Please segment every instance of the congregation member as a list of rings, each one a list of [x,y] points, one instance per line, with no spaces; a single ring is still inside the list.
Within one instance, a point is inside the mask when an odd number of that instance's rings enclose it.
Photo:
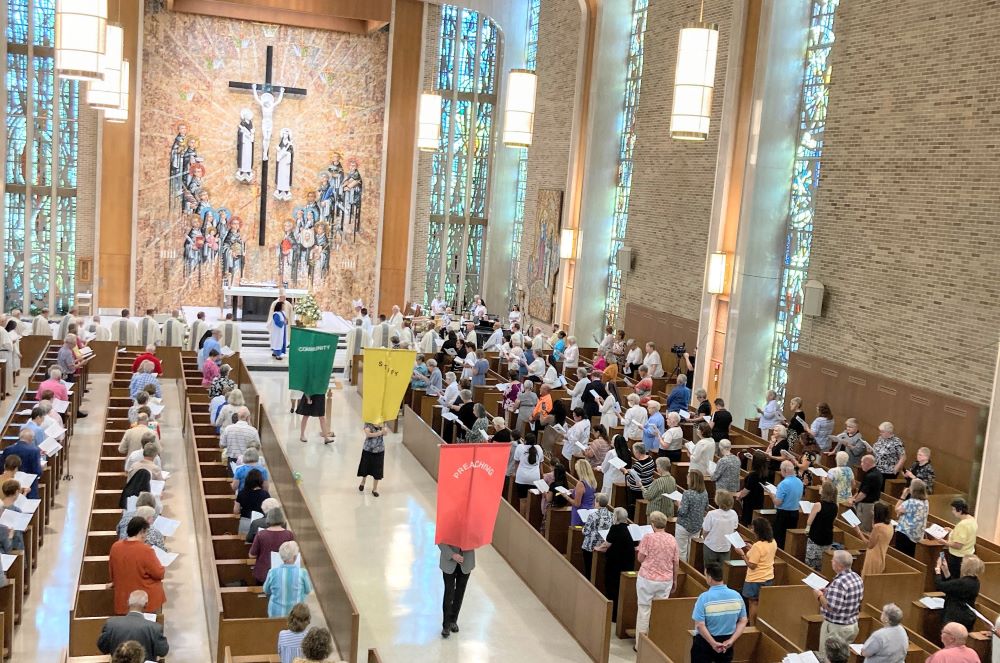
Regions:
[[[633,376],[639,374],[643,356],[642,349],[636,344],[634,339],[628,339],[626,342],[626,350],[625,363],[623,369],[625,375]]]
[[[741,594],[747,600],[749,619],[749,624],[754,625],[758,608],[760,588],[773,585],[774,577],[774,564],[777,547],[770,523],[766,518],[758,517],[753,519],[752,525],[755,541],[745,549],[737,547],[736,551],[746,564],[747,570]]]
[[[879,499],[883,486],[884,476],[877,467],[875,457],[869,454],[863,457],[860,465],[861,475],[857,492],[848,501],[848,506],[853,506],[861,522],[860,527],[863,531],[870,532],[873,524],[874,514],[874,505]]]
[[[655,477],[651,483],[643,489],[643,498],[647,500],[647,512],[659,511],[669,518],[674,516],[675,506],[673,499],[668,496],[677,489],[676,481],[672,475],[670,459],[664,456],[660,456],[655,459],[654,473]]]
[[[160,481],[164,480],[159,461],[159,446],[154,442],[145,442],[140,450],[141,454],[139,458],[132,460],[133,456],[131,453],[126,461],[127,467],[126,471],[127,475],[127,480],[132,478],[135,473],[141,470],[149,471],[151,480],[155,480]]]
[[[700,388],[694,392],[694,398],[697,403],[696,414],[691,417],[690,421],[696,426],[702,423],[711,423],[712,408],[707,396],[707,390]]]
[[[244,489],[246,482],[246,478],[251,471],[256,471],[260,473],[262,478],[262,484],[265,491],[269,486],[269,472],[262,462],[259,451],[259,442],[255,444],[251,443],[248,447],[237,459],[238,465],[233,472],[232,488],[237,494]]]
[[[68,389],[62,381],[63,374],[61,369],[57,366],[51,366],[48,371],[48,378],[40,383],[37,388],[36,394],[41,394],[47,391],[52,393],[53,397],[61,401],[69,401]]]
[[[600,468],[604,477],[601,492],[611,496],[614,484],[625,480],[625,469],[631,464],[632,455],[629,449],[628,442],[623,435],[615,435],[612,440],[612,447],[605,456]],[[620,468],[613,462],[619,459],[624,465]]]
[[[258,468],[253,468],[247,474],[243,481],[243,487],[236,496],[234,507],[234,513],[240,516],[238,533],[245,535],[249,529],[251,518],[253,512],[261,512],[263,501],[271,496],[264,487],[263,475]]]
[[[967,628],[956,622],[946,622],[942,628],[941,633],[941,639],[943,647],[928,658],[926,663],[980,663],[980,658],[976,651],[966,646],[969,633]]]
[[[720,567],[730,560],[731,544],[726,537],[737,531],[739,523],[737,513],[733,510],[734,500],[732,493],[726,490],[717,488],[715,495],[715,501],[719,508],[710,510],[705,516],[702,524],[703,550],[703,562],[707,573],[707,568],[714,565]]]
[[[271,497],[262,501],[260,513],[264,516],[252,520],[245,538],[246,543],[252,544],[257,532],[266,527],[267,527],[266,514],[271,510],[281,506],[277,499]]]
[[[662,360],[654,342],[647,342],[645,346],[645,354],[642,361],[642,365],[646,367],[650,378],[662,378],[664,374]],[[690,394],[688,394],[688,401],[690,401]]]
[[[835,467],[827,470],[827,479],[835,485],[837,496],[837,502],[843,504],[847,503],[851,498],[853,494],[854,470],[849,466],[850,456],[847,451],[837,451],[835,457]]]
[[[271,568],[271,552],[278,553],[282,544],[295,539],[293,533],[288,530],[283,510],[278,506],[265,511],[265,527],[258,529],[248,554],[250,558],[254,559],[253,576],[259,585],[263,585]]]
[[[592,470],[596,471],[600,470],[607,455],[611,449],[611,445],[606,428],[603,425],[599,424],[592,428],[589,445],[582,453],[591,466]]]
[[[806,526],[807,539],[804,563],[817,571],[821,571],[824,553],[832,548],[834,522],[838,514],[836,486],[828,479],[820,486],[820,500],[813,503],[808,515]]]
[[[235,412],[236,421],[224,429],[220,437],[220,446],[224,451],[229,463],[234,464],[239,462],[240,457],[244,455],[252,443],[260,444],[259,432],[250,422],[251,412],[246,406],[240,406]]]
[[[361,482],[358,487],[359,492],[364,492],[367,478],[372,476],[372,497],[379,497],[378,486],[383,477],[385,448],[385,437],[388,433],[388,428],[383,424],[366,423],[363,428],[364,439],[362,447],[362,453],[357,472],[357,476],[361,478]]]
[[[912,557],[916,555],[916,546],[923,539],[924,531],[927,526],[929,507],[925,485],[920,479],[913,479],[910,484],[907,497],[900,499],[895,506],[895,510],[897,522],[895,540],[895,548],[901,552]]]
[[[155,442],[155,434],[150,425],[150,417],[149,413],[140,407],[136,417],[136,423],[124,433],[118,448],[119,453],[129,456],[134,452],[141,449],[149,439],[147,435],[152,434]]]
[[[709,425],[704,423],[700,425],[706,430],[698,430],[699,425],[696,424],[694,435],[696,439],[693,450],[690,453],[690,468],[698,470],[705,476],[711,476],[713,468],[716,447],[716,443],[710,434]],[[697,438],[701,435],[700,439]]]
[[[644,489],[652,483],[655,467],[655,459],[646,453],[645,445],[639,442],[632,445],[632,453],[633,461],[626,477],[626,504],[630,517],[634,517],[636,500],[643,494]]]
[[[849,643],[853,643],[859,631],[858,620],[864,590],[862,578],[852,570],[853,556],[846,550],[835,550],[832,559],[833,578],[825,588],[813,590],[818,602],[823,621],[820,631],[820,651],[824,652],[826,639],[834,637]]]
[[[719,457],[714,470],[711,474],[711,479],[715,482],[716,490],[725,490],[734,495],[740,491],[740,474],[741,466],[739,458],[731,453],[731,442],[727,439],[718,440]]]
[[[233,389],[237,387],[236,382],[229,377],[233,367],[228,364],[221,364],[219,367],[219,375],[213,379],[209,387],[208,394],[213,400],[220,395],[227,394]]]
[[[767,465],[766,457],[760,454],[752,454],[751,459],[751,467],[744,481],[744,485],[736,496],[740,501],[742,506],[741,513],[741,524],[750,526],[754,511],[762,508],[764,501],[764,490],[763,483],[766,479]]]
[[[12,478],[0,482],[0,517],[6,509],[16,513],[21,513],[21,509],[14,504],[22,493],[20,483]],[[6,526],[0,525],[0,553],[11,554],[25,550],[23,533]]]
[[[295,541],[286,541],[280,545],[278,552],[281,563],[280,567],[270,567],[263,585],[263,594],[268,597],[268,617],[287,617],[294,606],[304,601],[307,596],[313,592],[313,586],[307,570],[300,565],[299,546]]]
[[[594,508],[597,483],[592,467],[586,459],[578,459],[574,465],[574,470],[578,480],[570,496],[567,498],[571,507],[571,526],[581,526],[584,522],[579,513],[580,509],[589,510]]]
[[[602,402],[609,397],[609,390],[602,381],[602,375],[596,371],[592,371],[587,387],[581,397],[582,405],[588,419],[602,416]]]
[[[526,379],[522,384],[514,404],[516,408],[517,416],[515,424],[515,429],[522,434],[531,426],[531,420],[534,410],[538,403],[538,396],[534,391],[534,383]]]
[[[782,418],[787,422],[788,438],[791,445],[794,446],[798,438],[806,429],[809,425],[806,421],[806,415],[802,408],[803,404],[802,398],[796,396],[790,400],[788,406],[790,411],[790,415]]]
[[[817,415],[810,425],[810,431],[814,437],[820,450],[825,452],[830,448],[832,435],[834,426],[834,419],[832,411],[829,405],[824,402],[819,402],[816,407]]]
[[[624,507],[616,507],[613,513],[613,522],[605,538],[607,545],[604,549],[605,557],[604,595],[612,602],[612,621],[616,621],[620,588],[620,581],[621,573],[634,571],[635,565],[636,547],[628,527],[629,523],[628,512]]]
[[[571,409],[575,409],[578,407],[583,407],[583,396],[587,389],[590,383],[589,374],[585,367],[576,368],[577,380],[573,387],[569,392],[569,396],[571,399]]]
[[[637,604],[636,635],[648,633],[652,601],[656,599],[668,598],[673,590],[673,584],[679,569],[679,557],[677,543],[674,537],[665,530],[669,520],[663,513],[654,511],[648,515],[648,523],[652,528],[652,532],[643,535],[636,552],[636,558],[640,565],[636,580]]]
[[[976,555],[970,555],[962,559],[959,573],[952,575],[948,563],[939,558],[935,566],[934,585],[936,590],[944,593],[944,605],[941,617],[942,623],[956,622],[971,630],[977,619],[971,609],[975,604],[981,589],[980,577],[986,569],[983,563]]]
[[[782,478],[777,487],[773,500],[777,510],[775,515],[774,528],[774,536],[779,548],[784,548],[787,530],[797,526],[799,509],[804,490],[804,486],[801,480],[795,474],[794,466],[790,461],[784,460],[780,466],[780,473]]]
[[[115,615],[125,615],[129,612],[128,599],[133,590],[143,590],[148,594],[147,612],[158,613],[166,601],[162,583],[166,571],[158,560],[152,549],[145,541],[149,524],[146,519],[137,515],[129,521],[126,530],[127,538],[112,544],[109,555],[109,565],[110,579],[113,584]]]
[[[666,429],[664,417],[660,412],[661,404],[654,400],[650,400],[646,403],[647,413],[646,423],[643,428],[643,436],[642,441],[647,452],[655,455],[660,447],[661,439]]]
[[[153,385],[156,398],[162,398],[162,390],[158,379],[154,371],[154,363],[148,360],[144,360],[139,366],[137,372],[133,374],[130,381],[129,390],[130,396],[134,399],[139,392],[145,390],[147,385]]]
[[[772,429],[784,420],[780,404],[777,400],[777,393],[773,390],[766,391],[766,402],[763,408],[759,407],[754,408],[760,414],[758,426],[761,432],[761,437],[766,440],[771,437],[770,433]]]
[[[137,373],[141,365],[145,361],[150,361],[153,365],[153,370],[157,376],[162,375],[163,372],[161,359],[156,354],[156,345],[152,343],[145,346],[145,350],[134,358],[131,369],[133,373]]]
[[[111,654],[123,643],[131,641],[141,645],[146,660],[156,660],[167,655],[169,651],[169,644],[163,633],[163,626],[153,621],[147,620],[144,616],[149,600],[148,593],[140,589],[130,592],[127,600],[128,612],[122,616],[112,617],[105,622],[97,641],[98,650],[104,654]]]
[[[302,654],[301,646],[311,619],[311,611],[305,603],[297,603],[288,614],[287,629],[282,629],[279,633],[277,643],[277,653],[281,663],[291,663]]]
[[[238,420],[237,414],[240,409],[246,407],[244,397],[240,389],[236,388],[231,390],[226,398],[226,403],[219,410],[213,421],[214,424],[220,433]]]
[[[726,409],[725,402],[722,398],[717,398],[713,401],[715,408],[715,412],[712,418],[712,436],[717,443],[724,439],[728,439],[730,435],[730,429],[732,422],[732,414]]]
[[[853,468],[859,465],[864,455],[873,453],[873,449],[863,438],[859,430],[859,424],[855,418],[848,418],[845,422],[845,431],[831,438],[835,445],[825,454],[833,456],[837,454],[842,450],[848,454],[848,467]]]
[[[688,562],[689,547],[691,539],[699,535],[708,507],[708,494],[705,486],[703,473],[692,468],[687,475],[687,487],[678,501],[677,516],[675,527],[675,535],[679,557],[683,562]]]
[[[41,460],[41,453],[38,447],[39,442],[34,431],[24,426],[19,433],[17,442],[3,449],[0,459],[5,465],[8,458],[15,456],[21,460],[21,471],[36,476],[27,495],[28,499],[38,499],[38,489],[40,477],[43,471],[43,466]],[[38,417],[31,417],[36,422],[44,417],[44,411],[36,406],[32,411],[32,415],[36,415],[36,411],[40,413]]]
[[[855,526],[855,533],[866,543],[866,550],[861,574],[863,578],[884,572],[888,548],[893,536],[889,506],[882,502],[877,502],[874,506],[873,525],[870,533],[862,530],[859,526]]]
[[[896,604],[890,603],[883,606],[880,615],[880,621],[882,627],[872,632],[862,646],[860,654],[864,659],[865,663],[902,663],[906,658],[909,645],[909,640],[906,630],[901,624],[903,617],[903,612]]]
[[[907,481],[907,485],[900,498],[905,500],[910,490],[913,480],[920,480],[924,483],[925,489],[927,494],[933,494],[933,490],[935,478],[935,471],[930,461],[931,453],[930,449],[925,446],[918,449],[916,456],[916,460],[909,469],[904,472],[904,477]]]
[[[698,596],[692,613],[695,629],[690,655],[690,663],[729,663],[733,660],[734,645],[744,632],[748,619],[745,605],[739,593],[727,587],[723,580],[723,573],[721,565],[714,563],[708,563],[705,569],[705,577],[709,589]]]
[[[599,533],[610,529],[614,521],[613,511],[609,507],[609,496],[603,493],[597,493],[594,500],[594,507],[588,515],[583,525],[583,541],[581,545],[584,569],[584,574],[588,579],[591,575],[593,551],[605,541]]]
[[[606,379],[606,382],[601,385],[604,389],[606,395],[598,399],[600,418],[600,423],[609,429],[619,426],[621,413],[620,398],[617,388],[613,379]]]
[[[667,400],[667,411],[672,412],[687,411],[692,397],[691,389],[687,385],[687,376],[681,372],[676,379],[676,386],[671,390]]]
[[[453,633],[459,632],[459,627],[457,623],[468,581],[471,573],[475,567],[475,550],[464,550],[459,547],[444,543],[439,543],[438,547],[440,551],[439,567],[442,573],[444,584],[444,592],[442,604],[442,625],[441,636],[446,639]]]
[[[221,372],[220,373],[221,356],[216,349],[210,350],[202,368],[202,387],[210,387],[214,381],[220,376]]]
[[[647,410],[640,402],[640,397],[634,393],[628,395],[627,402],[629,406],[624,415],[622,423],[624,436],[631,443],[642,443],[644,436],[644,431],[648,416]]]
[[[881,472],[885,481],[896,478],[904,465],[906,458],[905,448],[901,440],[894,432],[894,427],[891,422],[885,421],[879,425],[879,436],[873,446],[873,453],[875,457],[877,469]]]

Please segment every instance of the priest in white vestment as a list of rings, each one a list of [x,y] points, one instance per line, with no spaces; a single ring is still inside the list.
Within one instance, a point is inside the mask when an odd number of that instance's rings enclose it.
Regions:
[[[14,342],[10,334],[6,331],[5,327],[0,326],[0,359],[4,359],[4,370],[6,377],[6,382],[7,392],[3,394],[5,398],[10,395],[10,390],[14,385],[14,359],[15,347]]]
[[[162,328],[159,340],[160,345],[168,347],[180,347],[183,345],[187,331],[187,326],[181,315],[181,310],[173,310],[170,318],[165,321]]]
[[[190,330],[190,334],[184,348],[188,350],[197,352],[200,348],[201,338],[211,329],[205,319],[205,313],[201,311],[197,313],[195,321],[193,321]]]
[[[64,315],[59,324],[54,338],[57,340],[63,340],[68,332],[69,325],[77,321],[77,317],[78,313],[76,307],[71,307],[66,315]]]
[[[272,355],[275,359],[282,359],[287,351],[290,335],[290,325],[293,321],[293,310],[290,302],[286,301],[284,293],[282,290],[277,298],[272,304],[269,310],[266,326],[269,332]]]
[[[504,341],[502,328],[500,322],[495,322],[493,328],[493,332],[484,344],[482,350],[487,351],[493,350],[496,351],[500,349]]]
[[[154,317],[155,310],[151,309],[147,309],[146,314],[138,323],[137,327],[138,339],[138,344],[143,346],[154,345],[158,342],[160,334],[160,327]]]
[[[355,319],[353,327],[347,332],[346,339],[348,362],[348,375],[349,375],[356,356],[361,355],[363,348],[370,347],[370,338],[363,327],[361,317]]]
[[[428,323],[427,327],[420,339],[419,344],[419,351],[429,358],[432,355],[437,353],[438,347],[436,330],[433,323]]]
[[[406,348],[414,348],[414,339],[410,321],[408,320],[404,320],[401,327],[397,332],[400,342],[400,346]]]
[[[398,305],[394,305],[392,308],[392,312],[387,322],[394,332],[398,333],[402,328],[404,318]]]
[[[135,323],[130,319],[128,309],[123,309],[120,318],[113,321],[110,327],[112,339],[118,342],[119,346],[133,346],[138,344],[138,329]]]
[[[234,352],[240,352],[242,344],[242,332],[238,323],[233,320],[233,314],[226,314],[226,319],[216,327],[222,331],[222,343],[224,347],[228,347]]]
[[[90,322],[86,323],[83,327],[83,333],[88,340],[107,341],[111,341],[111,334],[110,330],[101,324],[101,320],[99,316],[94,316]]]
[[[49,309],[43,309],[39,315],[36,315],[32,321],[31,334],[37,336],[52,336],[52,329],[48,319]]]
[[[391,348],[391,342],[392,331],[386,320],[384,315],[379,315],[380,322],[371,329],[371,339],[369,347],[386,348]]]

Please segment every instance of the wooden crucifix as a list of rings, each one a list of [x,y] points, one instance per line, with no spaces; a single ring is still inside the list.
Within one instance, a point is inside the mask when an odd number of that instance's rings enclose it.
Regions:
[[[260,184],[259,222],[258,245],[264,247],[266,234],[266,212],[268,193],[268,153],[273,124],[273,115],[276,108],[286,95],[296,97],[304,97],[307,92],[304,88],[277,86],[272,83],[273,46],[267,45],[266,53],[265,79],[263,83],[254,83],[234,81],[229,82],[229,89],[252,93],[255,100],[261,107],[261,126],[263,138]],[[277,98],[273,95],[276,89],[278,94]]]

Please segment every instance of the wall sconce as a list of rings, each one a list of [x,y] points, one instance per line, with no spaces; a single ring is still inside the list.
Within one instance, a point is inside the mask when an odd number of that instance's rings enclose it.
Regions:
[[[559,254],[561,259],[567,260],[575,258],[576,240],[576,236],[575,229],[569,228],[563,228],[561,230]]]
[[[441,134],[441,117],[442,99],[441,95],[430,92],[421,93],[419,112],[419,121],[417,145],[420,151],[431,152],[439,150]]]
[[[725,290],[727,266],[727,254],[724,252],[714,252],[710,256],[706,289],[708,293],[716,295],[724,294]]]
[[[537,76],[533,71],[525,69],[514,69],[509,73],[505,113],[505,122],[503,134],[503,142],[505,146],[526,148],[531,146],[532,142],[537,83]]]

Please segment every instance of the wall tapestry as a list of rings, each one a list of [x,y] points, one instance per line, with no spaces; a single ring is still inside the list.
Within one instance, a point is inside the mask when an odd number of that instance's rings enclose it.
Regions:
[[[555,291],[559,267],[559,253],[562,201],[563,192],[559,190],[539,189],[537,196],[537,204],[534,222],[536,229],[532,236],[536,238],[535,245],[531,248],[527,273],[528,284],[527,291],[528,299],[527,312],[532,319],[539,322],[552,322],[555,299]]]

